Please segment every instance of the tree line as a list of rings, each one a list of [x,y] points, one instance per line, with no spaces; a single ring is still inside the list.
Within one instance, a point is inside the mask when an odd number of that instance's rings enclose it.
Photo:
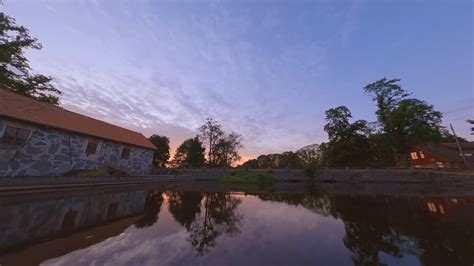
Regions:
[[[212,118],[208,118],[205,123],[198,128],[199,134],[192,138],[186,139],[176,150],[174,157],[170,161],[170,154],[169,137],[157,135],[152,135],[149,139],[157,148],[155,151],[153,165],[157,168],[164,168],[169,166],[176,168],[198,168],[207,167],[214,168],[231,167],[240,160],[239,149],[242,148],[242,137],[239,133],[235,132],[226,133],[222,128],[221,124]]]
[[[411,164],[408,155],[410,148],[417,145],[428,144],[437,144],[441,142],[454,142],[456,137],[441,125],[442,119],[442,113],[435,110],[433,106],[425,101],[410,97],[412,95],[400,85],[400,79],[391,79],[383,78],[367,85],[363,88],[364,92],[371,97],[377,107],[376,114],[377,120],[372,122],[364,120],[354,120],[351,112],[347,106],[339,106],[325,110],[325,118],[326,122],[324,129],[328,136],[328,141],[321,144],[316,152],[307,156],[298,152],[285,152],[281,154],[262,155],[246,162],[241,166],[251,168],[297,168],[304,167],[310,164],[322,167],[391,167],[402,159],[407,167]],[[468,142],[465,138],[457,137],[460,142]],[[468,120],[469,123],[474,124],[474,120]],[[474,133],[474,127],[470,130]]]

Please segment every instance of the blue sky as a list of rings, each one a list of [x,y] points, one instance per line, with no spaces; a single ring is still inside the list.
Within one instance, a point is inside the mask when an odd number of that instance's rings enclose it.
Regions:
[[[324,129],[324,110],[340,105],[349,106],[355,119],[374,120],[375,106],[361,88],[382,77],[402,79],[402,85],[416,97],[427,101],[444,113],[444,124],[453,123],[459,134],[472,140],[466,119],[474,117],[473,60],[473,2],[469,0],[417,1],[232,1],[43,1],[5,0],[3,10],[31,31],[31,35],[39,39],[43,46],[43,50],[27,52],[32,66],[38,72],[52,76],[57,87],[64,91],[62,103],[65,108],[114,123],[149,135],[155,133],[170,136],[173,148],[196,133],[196,129],[208,116],[220,121],[226,131],[239,131],[245,139],[242,154],[245,158],[265,153],[282,152],[326,140]]]

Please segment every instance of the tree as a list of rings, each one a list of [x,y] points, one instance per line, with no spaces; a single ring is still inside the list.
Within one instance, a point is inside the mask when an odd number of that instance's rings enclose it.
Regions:
[[[471,126],[471,135],[474,135],[474,123],[474,119],[471,119],[466,121],[473,126],[472,128]]]
[[[407,98],[410,94],[397,83],[401,80],[397,79],[388,80],[384,78],[364,87],[365,92],[372,95],[373,99],[377,104],[378,109],[376,113],[378,121],[389,138],[391,144],[397,155],[404,157],[408,167],[409,163],[408,155],[409,149],[415,145],[439,142],[441,138],[439,129],[441,124],[442,114],[434,109],[434,107],[421,100],[411,98]]]
[[[321,158],[321,156],[320,151],[319,146],[317,150],[310,149],[300,150],[296,153],[299,159],[301,165],[304,166],[313,165],[317,165]]]
[[[353,123],[350,123],[349,119],[353,117],[349,109],[345,106],[340,106],[325,111],[327,124],[323,127],[327,133],[329,138],[329,142],[323,146],[323,150],[326,154],[324,155],[326,164],[330,166],[364,166],[368,165],[371,159],[371,152],[368,137],[371,131],[370,128],[365,120],[358,120]]]
[[[204,166],[205,160],[205,149],[202,142],[200,141],[198,136],[185,140],[177,149],[173,160],[173,164],[177,167],[183,167],[200,168]]]
[[[154,167],[158,168],[162,168],[166,167],[166,165],[170,157],[170,153],[169,138],[165,136],[162,136],[154,134],[149,139],[156,147],[156,149],[154,153],[153,163]]]
[[[25,27],[16,25],[15,19],[2,12],[0,14],[0,88],[31,98],[54,105],[59,105],[59,96],[63,93],[51,84],[52,77],[30,73],[31,69],[28,59],[24,56],[24,50],[29,48],[39,50],[43,47],[37,40],[29,35],[29,31]]]
[[[198,128],[200,134],[200,138],[206,142],[208,149],[207,164],[211,167],[224,167],[231,166],[237,161],[241,158],[238,151],[242,146],[242,138],[240,134],[234,132],[227,134],[223,131],[221,125],[216,121],[211,118],[208,118],[205,124]]]
[[[232,133],[223,135],[215,144],[214,149],[214,166],[223,167],[229,167],[233,165],[233,164],[241,159],[241,157],[238,152],[238,151],[242,146],[241,142],[242,138],[240,134],[233,132]]]
[[[245,162],[240,166],[241,168],[252,169],[256,169],[260,168],[258,162],[258,160],[256,159],[250,159]]]
[[[224,134],[220,124],[216,121],[211,118],[207,118],[206,123],[200,127],[198,129],[201,134],[201,138],[207,143],[208,149],[208,164],[212,166],[215,165],[215,146],[217,142]]]

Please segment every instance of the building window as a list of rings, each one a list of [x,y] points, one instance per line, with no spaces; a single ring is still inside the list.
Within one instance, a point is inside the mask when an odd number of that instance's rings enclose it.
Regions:
[[[21,146],[25,144],[30,132],[29,130],[19,128],[8,126],[7,126],[1,140],[2,145],[3,144],[13,145],[17,145]]]
[[[414,160],[418,159],[418,157],[417,152],[411,152],[411,158]]]
[[[420,157],[422,159],[426,158],[425,157],[424,153],[422,152],[424,151],[419,151]]]
[[[130,148],[123,148],[122,151],[121,155],[121,159],[129,159],[130,155]]]
[[[427,202],[427,205],[430,212],[432,212],[436,213],[437,211],[436,206],[435,204],[431,202]]]
[[[88,154],[95,154],[97,150],[98,145],[98,141],[96,140],[89,140],[87,145],[85,153]]]

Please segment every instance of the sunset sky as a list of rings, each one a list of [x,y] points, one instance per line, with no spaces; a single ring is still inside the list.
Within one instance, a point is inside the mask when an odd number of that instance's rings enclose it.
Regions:
[[[374,120],[375,105],[362,89],[367,84],[383,77],[402,79],[402,85],[416,97],[427,101],[444,113],[444,124],[453,123],[459,134],[473,141],[466,119],[474,117],[473,58],[473,4],[472,0],[412,1],[252,1],[64,1],[5,0],[1,9],[27,28],[43,45],[43,50],[27,52],[34,70],[53,77],[56,86],[64,92],[61,102],[65,108],[150,135],[154,133],[169,136],[173,149],[186,138],[195,136],[197,128],[208,116],[220,121],[226,131],[237,131],[243,135],[244,147],[241,152],[244,158],[296,149],[306,145],[325,141],[327,137],[323,130],[325,109],[341,105],[349,106],[355,119]]]

